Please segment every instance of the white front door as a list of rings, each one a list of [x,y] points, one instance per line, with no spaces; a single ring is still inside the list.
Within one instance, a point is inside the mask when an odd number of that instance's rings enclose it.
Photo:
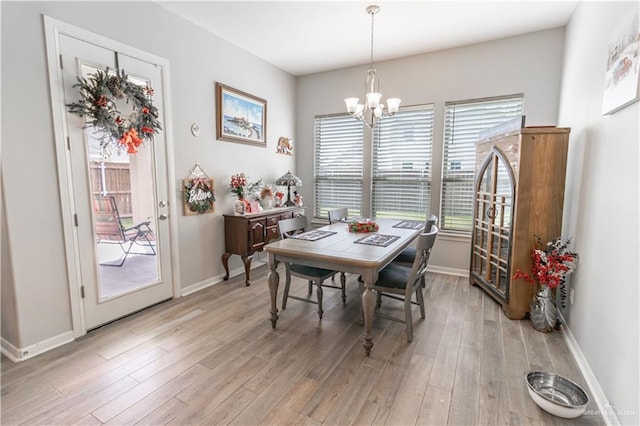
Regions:
[[[69,199],[74,211],[74,235],[73,240],[76,270],[79,280],[84,331],[88,330],[173,297],[171,246],[168,195],[167,141],[164,130],[156,135],[153,142],[146,141],[136,154],[130,155],[117,149],[117,143],[108,143],[106,149],[101,148],[99,130],[87,125],[87,119],[68,112],[66,107],[64,117],[66,124],[68,152],[65,164],[60,164],[69,179]],[[158,108],[160,123],[165,127],[162,67],[65,34],[58,34],[64,105],[80,100],[77,77],[91,78],[98,70],[114,72],[124,70],[133,83],[153,88],[153,103]],[[132,114],[131,105],[124,100],[118,101],[118,111],[125,116]],[[107,232],[100,226],[114,220],[124,232]]]

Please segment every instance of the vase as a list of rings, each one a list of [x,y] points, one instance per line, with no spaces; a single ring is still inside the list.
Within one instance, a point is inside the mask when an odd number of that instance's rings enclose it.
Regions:
[[[248,212],[247,207],[248,203],[244,198],[240,197],[236,200],[234,207],[235,214],[242,215],[243,215]]]
[[[530,319],[533,327],[537,330],[543,332],[549,332],[553,330],[557,321],[557,309],[555,305],[553,295],[550,288],[546,286],[543,286],[533,299],[530,306]]]

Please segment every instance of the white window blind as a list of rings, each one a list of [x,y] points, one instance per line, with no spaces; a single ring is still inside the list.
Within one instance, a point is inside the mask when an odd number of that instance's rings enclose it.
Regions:
[[[328,218],[328,210],[344,207],[348,207],[350,216],[361,216],[363,183],[363,123],[346,114],[341,116],[316,117],[314,128],[315,157],[314,166],[315,188],[314,194],[315,198],[314,217]]]
[[[499,124],[509,119],[522,115],[524,99],[522,95],[463,102],[453,102],[445,104],[445,118],[442,185],[441,194],[441,230],[470,232],[473,218],[473,204],[476,144],[478,139],[479,132]]]
[[[415,220],[425,220],[430,213],[433,131],[434,110],[432,105],[412,108],[405,108],[396,115],[382,119],[374,129],[372,184],[372,215],[377,218],[391,218]]]

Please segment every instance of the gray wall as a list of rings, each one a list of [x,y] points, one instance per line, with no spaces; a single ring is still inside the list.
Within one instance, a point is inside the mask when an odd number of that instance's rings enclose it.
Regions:
[[[639,389],[639,317],[638,313],[639,291],[639,193],[639,106],[638,102],[612,115],[601,115],[608,44],[617,30],[617,25],[638,10],[638,2],[584,2],[579,5],[567,28],[563,81],[560,101],[559,124],[572,127],[568,164],[563,235],[574,236],[575,247],[580,256],[580,263],[570,283],[575,291],[574,302],[565,313],[569,326],[587,362],[622,423],[632,425],[640,424]]]
[[[525,95],[525,111],[528,125],[553,125],[557,123],[558,103],[561,82],[564,29],[554,29],[505,39],[400,59],[376,64],[383,99],[393,96],[401,97],[403,105],[411,105],[433,103],[435,107],[435,119],[433,161],[434,188],[440,188],[440,183],[445,102],[521,93]],[[296,138],[299,149],[296,161],[299,176],[303,182],[313,182],[313,120],[316,115],[344,112],[344,97],[355,96],[363,97],[367,65],[297,78]],[[432,266],[444,271],[466,273],[469,263],[469,238],[439,235],[430,262]],[[313,187],[309,184],[301,189],[309,206],[313,201]],[[431,211],[438,213],[440,195],[438,191],[433,191]]]
[[[68,332],[72,327],[57,174],[42,14],[49,16],[170,60],[170,70],[176,179],[184,179],[197,161],[214,181],[217,198],[215,213],[198,216],[181,216],[178,220],[181,283],[183,288],[218,280],[223,272],[220,260],[224,250],[223,213],[231,213],[233,200],[228,191],[228,182],[232,174],[245,171],[253,181],[261,178],[270,183],[290,169],[295,172],[293,158],[275,153],[278,136],[294,136],[295,79],[283,71],[149,2],[2,2],[2,107],[3,175],[7,233],[3,232],[2,276],[2,337],[17,347],[25,347]],[[217,81],[266,99],[268,103],[267,148],[215,140],[215,102],[214,84]],[[192,122],[200,123],[201,133],[197,139],[190,134]],[[241,262],[234,256],[230,262],[230,268],[240,268]],[[171,201],[181,204],[180,193],[175,193]],[[10,296],[11,292],[15,293],[15,304]],[[12,323],[13,330],[4,329]]]

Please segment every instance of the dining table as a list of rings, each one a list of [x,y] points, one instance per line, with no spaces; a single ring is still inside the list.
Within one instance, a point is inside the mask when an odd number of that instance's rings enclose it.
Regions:
[[[377,297],[377,293],[373,286],[377,280],[379,272],[407,247],[411,244],[424,228],[424,221],[415,221],[383,218],[374,220],[378,227],[377,232],[351,232],[351,222],[338,222],[270,243],[263,248],[268,256],[269,273],[268,282],[270,297],[270,318],[273,329],[278,322],[277,296],[280,278],[277,268],[280,262],[311,266],[360,275],[364,285],[361,299],[364,321],[363,346],[368,357],[373,347],[372,326]]]

